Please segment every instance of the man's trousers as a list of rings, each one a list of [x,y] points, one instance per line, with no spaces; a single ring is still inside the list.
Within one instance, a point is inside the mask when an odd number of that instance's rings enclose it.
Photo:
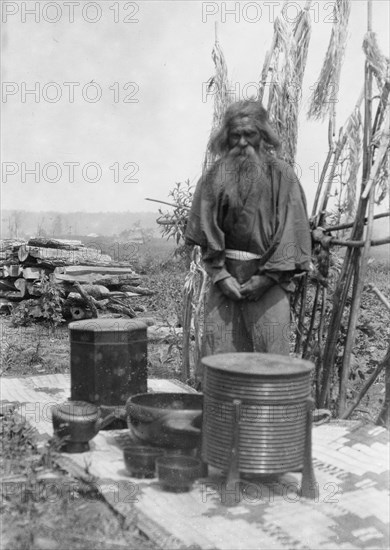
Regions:
[[[244,300],[236,302],[226,297],[216,285],[212,284],[209,293],[205,313],[205,319],[202,349],[202,356],[234,352],[258,352],[288,355],[290,344],[290,309],[289,294],[278,285],[272,287],[257,301],[248,301]],[[201,372],[197,372],[197,378],[201,379]]]

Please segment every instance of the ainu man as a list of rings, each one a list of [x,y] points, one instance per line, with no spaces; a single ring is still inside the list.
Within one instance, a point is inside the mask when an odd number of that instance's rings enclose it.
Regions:
[[[310,233],[304,193],[292,167],[275,156],[281,144],[270,124],[267,112],[257,101],[240,101],[231,105],[227,110],[220,128],[211,139],[210,149],[218,158],[197,183],[186,231],[187,244],[200,245],[204,264],[212,282],[205,311],[205,330],[202,355],[249,351],[289,354],[290,318],[289,294],[295,287],[293,276],[309,270],[311,247]]]

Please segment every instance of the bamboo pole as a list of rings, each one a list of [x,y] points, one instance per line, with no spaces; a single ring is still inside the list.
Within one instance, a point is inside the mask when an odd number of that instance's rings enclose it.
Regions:
[[[325,162],[322,169],[319,181],[317,188],[315,197],[312,210],[312,217],[316,216],[318,204],[322,189],[325,179],[326,174],[331,161],[333,154],[334,156],[334,151],[333,149],[329,149]]]
[[[191,328],[192,306],[193,295],[194,293],[192,285],[189,289],[184,288],[183,307],[183,333],[182,356],[182,362],[181,377],[183,382],[188,382],[190,375],[190,344]]]
[[[327,289],[324,287],[322,287],[321,306],[321,313],[318,328],[318,352],[316,364],[316,402],[319,403],[320,395],[320,377],[322,372],[323,358],[324,349],[322,344],[323,340],[324,327],[326,310]]]
[[[374,203],[374,186],[371,186],[369,190],[368,202],[367,229],[365,240],[366,241],[360,258],[359,252],[356,253],[354,259],[355,273],[353,293],[350,314],[340,378],[340,390],[338,404],[338,413],[341,417],[345,410],[352,349],[355,339],[355,331],[360,309],[360,302],[366,274],[368,257],[371,245],[371,240],[373,229]],[[365,139],[364,144],[363,176],[362,183],[363,191],[361,195],[361,203],[365,205],[367,197],[364,192],[367,188],[367,181],[372,181],[371,175],[372,153],[372,70],[367,60],[365,61],[365,92],[364,103],[365,107],[364,130]],[[372,0],[368,0],[367,5],[367,31],[370,32],[372,27]]]
[[[390,360],[388,357],[385,374],[385,399],[381,410],[376,421],[376,424],[382,426],[386,426],[389,430],[390,426]]]
[[[177,208],[177,205],[173,203],[171,203],[164,201],[159,200],[150,198],[145,198],[145,200],[146,200],[158,203],[163,204]],[[190,211],[190,207],[181,206],[180,208]]]
[[[390,303],[381,291],[372,283],[368,283],[367,286],[368,289],[375,293],[380,300],[389,310],[390,312]]]
[[[331,226],[326,226],[323,228],[325,232],[336,231],[342,230],[350,228],[354,225],[354,222],[350,222],[341,224],[337,225]],[[390,216],[390,211],[374,215],[374,220]],[[364,224],[368,223],[367,222],[367,216],[364,220]]]
[[[307,353],[310,342],[311,337],[314,328],[316,315],[319,296],[320,286],[320,285],[317,281],[316,286],[316,290],[312,309],[312,313],[311,317],[308,331],[305,342],[304,341],[302,352],[302,356],[305,360],[307,357]]]
[[[195,268],[196,260],[197,248],[196,246],[192,249],[191,256],[191,260],[190,269],[187,274],[184,286],[183,305],[183,341],[182,364],[182,380],[187,382],[190,377],[190,347],[191,325],[193,310],[193,304],[195,287],[196,271],[196,266]]]
[[[354,264],[359,259],[360,249],[356,248],[348,247],[345,256],[341,271],[333,296],[331,318],[329,324],[324,352],[323,367],[323,375],[319,406],[323,409],[327,401],[330,387],[331,376],[334,367],[336,350],[340,328],[352,279],[354,272]],[[361,236],[364,226],[363,222],[367,201],[361,200],[358,205],[357,212],[351,234],[353,236]]]
[[[328,333],[324,351],[323,370],[323,375],[319,406],[323,408],[327,402],[329,394],[331,378],[334,369],[336,350],[340,327],[353,274],[356,273],[358,262],[360,255],[360,248],[354,248],[348,247],[337,285],[334,293],[331,318],[328,329]],[[360,197],[356,216],[351,234],[353,240],[361,239],[364,227],[364,220],[366,212],[367,200]],[[363,163],[363,169],[362,182],[367,182],[370,169],[370,160],[371,126],[365,123],[364,128]],[[371,103],[367,99],[368,95],[367,90],[367,77],[364,85],[365,110],[365,120],[371,120]],[[369,4],[368,9],[368,28],[371,29],[371,7]],[[368,64],[366,60],[365,71],[366,77]]]
[[[294,352],[299,355],[300,350],[303,333],[305,315],[306,311],[307,299],[307,275],[305,275],[302,284],[300,310],[298,322],[297,333]]]
[[[371,245],[371,238],[373,227],[374,189],[374,188],[370,191],[368,215],[367,234],[366,241],[360,261],[360,265],[357,265],[357,270],[354,287],[348,328],[344,350],[343,362],[341,371],[339,400],[338,405],[338,410],[339,416],[342,416],[346,406],[347,387],[348,383],[350,368],[350,361],[353,347],[355,340],[355,334],[357,322],[360,311],[360,302],[367,270],[367,263]]]
[[[333,295],[331,319],[329,323],[327,336],[323,356],[321,393],[320,391],[319,407],[324,408],[327,402],[329,393],[331,377],[333,371],[335,360],[336,349],[341,322],[344,311],[346,300],[352,277],[353,271],[351,268],[351,258],[353,249],[348,248],[346,254],[339,278]]]
[[[385,400],[381,411],[375,424],[389,426],[390,392],[390,344],[388,350],[384,358],[377,367],[371,376],[360,391],[354,404],[353,404],[343,413],[342,418],[345,419],[349,418],[367,392],[384,368],[386,369],[385,382]],[[387,308],[390,312],[390,303],[380,290],[373,284],[369,283],[366,287],[374,292],[380,300]]]
[[[202,340],[205,336],[204,332],[205,324],[204,322],[201,330],[201,311],[205,304],[205,300],[208,278],[206,271],[201,265],[200,250],[198,248],[198,256],[196,264],[198,272],[200,275],[200,286],[197,303],[195,305],[193,314],[194,316],[195,343],[194,354],[194,361],[195,379],[199,386],[202,387],[203,377],[201,362],[202,352]]]
[[[379,364],[364,385],[360,391],[354,403],[345,411],[341,414],[340,419],[348,419],[359,404],[370,388],[381,373],[383,369],[390,369],[390,345],[388,350],[383,360]]]
[[[367,241],[365,240],[351,240],[351,241],[332,238],[330,243],[339,246],[346,246],[352,248],[359,248],[364,247]],[[380,239],[370,240],[370,247],[381,246],[390,243],[390,236]]]

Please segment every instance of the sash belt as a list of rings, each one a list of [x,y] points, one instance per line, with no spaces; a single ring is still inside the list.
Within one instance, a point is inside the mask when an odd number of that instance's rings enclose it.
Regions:
[[[225,257],[228,259],[244,261],[254,260],[259,259],[263,256],[249,252],[237,250],[230,249],[226,249],[225,252]]]

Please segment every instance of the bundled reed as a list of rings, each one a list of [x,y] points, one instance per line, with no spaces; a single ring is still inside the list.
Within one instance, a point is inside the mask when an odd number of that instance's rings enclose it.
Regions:
[[[378,45],[376,35],[373,31],[368,31],[364,37],[363,46],[363,50],[365,54],[367,63],[370,68],[378,86],[379,90],[382,90],[385,84],[389,79],[390,61],[381,51]]]
[[[233,100],[232,96],[229,92],[230,87],[229,83],[227,67],[224,55],[218,39],[218,35],[217,22],[215,25],[215,41],[212,53],[212,57],[215,68],[215,74],[208,80],[207,90],[209,91],[215,88],[216,92],[214,95],[214,105],[213,116],[210,135],[205,155],[204,164],[204,168],[206,171],[213,162],[215,160],[209,149],[209,145],[214,131],[220,126],[224,114],[227,108]]]
[[[274,71],[268,101],[268,112],[282,142],[281,156],[288,162],[293,163],[296,156],[298,103],[296,97],[297,89],[295,85],[295,79],[294,62],[296,55],[296,48],[291,26],[287,24],[283,18],[280,16],[275,19],[275,37],[276,35],[275,47],[278,51],[277,57],[279,66],[277,71]]]
[[[332,106],[336,100],[334,96],[338,90],[342,62],[346,44],[348,23],[350,12],[350,0],[336,0],[333,13],[333,23],[330,41],[318,81],[317,82],[311,98],[308,114],[309,118],[318,119],[324,119],[327,115],[331,114]]]
[[[311,26],[309,10],[311,2],[307,1],[294,26],[288,24],[280,14],[276,19],[274,25],[274,35],[271,49],[266,56],[261,75],[259,101],[263,102],[268,73],[272,74],[268,96],[268,111],[271,119],[282,141],[281,155],[289,164],[294,164],[298,137],[298,118],[302,84],[306,63],[311,33]]]

